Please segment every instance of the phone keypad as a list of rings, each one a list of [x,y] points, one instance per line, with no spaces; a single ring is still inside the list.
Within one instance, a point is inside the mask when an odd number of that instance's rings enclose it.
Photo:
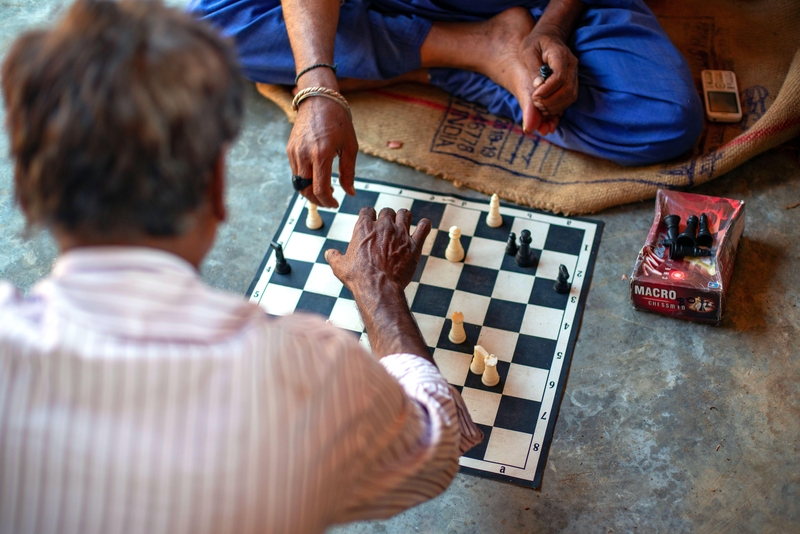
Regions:
[[[734,74],[730,71],[704,70],[702,73],[702,78],[704,86],[709,89],[716,89],[733,91],[737,91]]]

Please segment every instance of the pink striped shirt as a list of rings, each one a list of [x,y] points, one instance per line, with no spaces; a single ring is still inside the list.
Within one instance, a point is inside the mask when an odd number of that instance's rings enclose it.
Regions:
[[[443,492],[458,470],[458,456],[482,438],[472,422],[459,395],[427,360],[411,355],[393,355],[377,361],[359,346],[355,337],[311,316],[270,318],[255,306],[206,286],[192,266],[173,255],[148,248],[106,247],[71,251],[61,256],[50,275],[24,299],[9,284],[0,284],[0,533],[183,533],[320,532],[333,523],[390,516]]]

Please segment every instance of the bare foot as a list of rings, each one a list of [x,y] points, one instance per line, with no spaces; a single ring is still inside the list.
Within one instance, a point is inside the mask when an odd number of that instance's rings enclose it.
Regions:
[[[386,80],[364,80],[353,78],[342,78],[337,81],[341,92],[351,92],[381,88],[397,84],[410,82],[426,84],[429,83],[429,77],[427,69],[420,69]]]

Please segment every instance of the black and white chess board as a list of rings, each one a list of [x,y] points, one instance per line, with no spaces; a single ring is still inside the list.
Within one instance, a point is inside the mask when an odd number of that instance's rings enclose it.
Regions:
[[[265,241],[268,252],[248,292],[250,299],[271,314],[283,315],[302,310],[327,316],[335,326],[352,331],[368,347],[366,335],[351,293],[336,279],[323,257],[324,249],[333,248],[345,252],[361,207],[410,209],[415,223],[423,216],[431,220],[433,228],[424,246],[422,261],[406,293],[411,310],[444,377],[460,391],[473,418],[485,433],[484,441],[460,459],[461,471],[539,488],[602,232],[602,222],[549,215],[514,205],[502,205],[503,226],[491,229],[485,222],[490,204],[357,178],[355,197],[346,196],[334,179],[338,210],[318,209],[325,225],[314,231],[306,228],[306,198],[295,195],[275,239],[283,248],[292,272],[286,275],[275,274],[275,256]],[[486,387],[469,368],[476,343],[498,358],[497,368],[502,381],[494,387]],[[519,236],[522,229],[529,229],[533,238],[531,246],[539,261],[535,267],[521,268],[505,251],[509,231]],[[449,227],[459,226],[466,257],[456,264],[445,259]],[[450,317],[455,310],[463,312],[467,341],[459,345],[449,342]],[[570,292],[562,295],[552,289],[561,263],[570,272]]]

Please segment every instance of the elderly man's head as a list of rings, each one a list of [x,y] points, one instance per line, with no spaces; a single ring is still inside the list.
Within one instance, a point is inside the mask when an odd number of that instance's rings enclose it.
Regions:
[[[192,227],[195,214],[210,202],[209,191],[220,173],[222,148],[234,139],[241,127],[243,88],[233,50],[208,26],[156,1],[79,0],[54,28],[26,33],[15,42],[3,66],[2,79],[12,157],[14,161],[16,196],[31,224],[97,240],[110,240],[177,237]]]

